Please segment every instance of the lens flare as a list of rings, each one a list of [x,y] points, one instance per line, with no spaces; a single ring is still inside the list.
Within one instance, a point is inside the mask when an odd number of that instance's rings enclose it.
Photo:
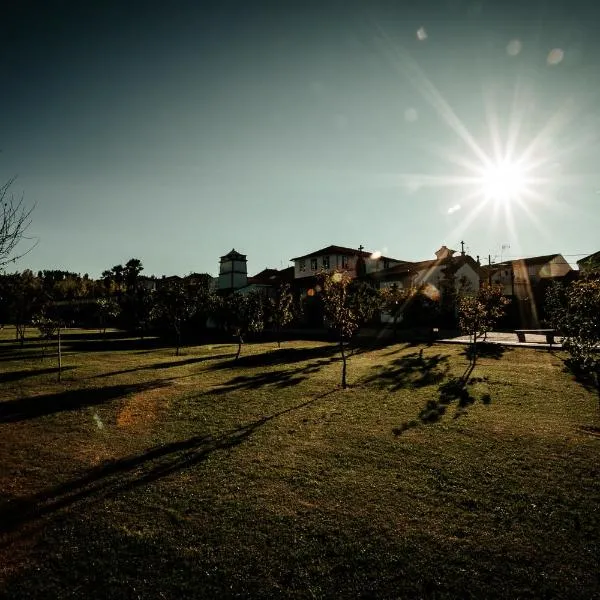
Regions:
[[[484,197],[490,199],[505,202],[521,198],[528,191],[528,180],[526,172],[519,164],[505,161],[497,164],[492,164],[483,170],[481,177],[481,184]]]

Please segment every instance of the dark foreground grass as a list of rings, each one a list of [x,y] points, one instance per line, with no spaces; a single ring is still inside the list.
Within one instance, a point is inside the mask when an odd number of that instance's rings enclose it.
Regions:
[[[274,344],[247,346],[239,363],[232,363],[233,345],[188,347],[181,358],[149,341],[119,339],[112,350],[66,337],[63,382],[58,384],[51,360],[41,361],[39,343],[30,340],[22,350],[7,342],[0,345],[0,491],[0,589],[9,598],[207,598],[218,597],[353,598],[357,597],[498,598],[599,598],[598,557],[600,534],[597,398],[564,371],[560,354],[516,349],[483,355],[465,386],[455,386],[468,364],[462,346],[397,346],[356,353],[350,360],[350,390],[338,389],[340,366],[332,345],[294,342],[277,351]]]

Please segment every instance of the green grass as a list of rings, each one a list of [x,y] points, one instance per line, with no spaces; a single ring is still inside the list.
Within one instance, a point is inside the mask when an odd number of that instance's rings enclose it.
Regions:
[[[600,537],[598,399],[565,372],[560,354],[517,348],[480,358],[462,400],[440,394],[440,386],[465,372],[464,348],[456,345],[395,345],[357,353],[349,359],[349,390],[339,389],[340,366],[334,346],[325,343],[286,342],[279,352],[274,344],[245,345],[240,362],[233,364],[234,344],[186,347],[180,357],[152,340],[89,338],[72,331],[64,335],[63,382],[56,382],[55,356],[40,359],[40,343],[31,339],[20,349],[6,330],[0,334],[0,493],[0,589],[10,598],[56,597],[141,598],[283,597],[288,598],[424,597],[433,598],[600,598],[597,563]]]

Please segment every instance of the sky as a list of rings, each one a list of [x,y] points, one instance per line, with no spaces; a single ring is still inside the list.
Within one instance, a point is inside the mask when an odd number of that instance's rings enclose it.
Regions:
[[[570,262],[600,249],[600,137],[600,7],[594,2],[551,0],[421,0],[417,2],[382,0],[177,1],[85,2],[12,0],[1,21],[0,182],[17,175],[13,192],[35,207],[29,233],[37,247],[7,269],[64,269],[94,276],[134,256],[142,260],[145,274],[218,273],[219,257],[234,248],[248,256],[248,273],[289,266],[289,259],[331,244],[368,249],[402,260],[428,260],[442,244],[480,256],[484,261],[562,252]],[[517,172],[519,185],[505,187]]]

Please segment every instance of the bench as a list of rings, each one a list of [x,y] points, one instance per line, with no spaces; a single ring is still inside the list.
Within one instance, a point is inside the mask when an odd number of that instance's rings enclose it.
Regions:
[[[532,334],[545,335],[547,343],[551,345],[555,343],[554,339],[556,332],[554,329],[521,329],[515,331],[519,342],[524,342],[527,340],[525,338],[526,334]]]

